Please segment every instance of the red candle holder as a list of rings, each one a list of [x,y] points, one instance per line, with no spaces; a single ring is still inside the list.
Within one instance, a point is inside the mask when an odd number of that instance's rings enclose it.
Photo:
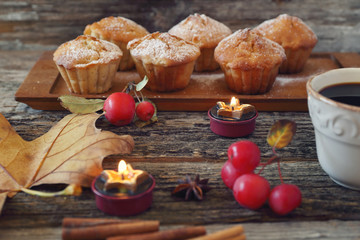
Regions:
[[[149,175],[146,185],[146,189],[137,194],[131,195],[126,194],[107,191],[103,190],[102,187],[105,181],[99,176],[94,179],[92,183],[91,188],[95,196],[96,204],[97,208],[106,213],[110,215],[121,216],[130,216],[142,213],[150,207],[152,203],[152,193],[155,186],[155,180],[153,176]]]
[[[208,115],[210,119],[210,128],[215,134],[226,137],[233,137],[231,138],[247,136],[253,132],[255,128],[256,118],[258,117],[258,113],[256,110],[252,113],[242,117],[241,119],[237,119],[228,117],[217,116],[217,105],[208,110]]]

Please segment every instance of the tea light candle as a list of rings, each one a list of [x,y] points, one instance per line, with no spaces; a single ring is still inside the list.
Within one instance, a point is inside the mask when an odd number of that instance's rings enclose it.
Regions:
[[[122,189],[122,188],[134,191],[139,184],[148,178],[148,174],[145,172],[141,170],[134,170],[130,164],[126,164],[125,160],[121,160],[118,165],[118,171],[110,170],[105,170],[102,172],[101,177],[105,180],[104,189],[106,191],[112,189]]]
[[[151,175],[144,171],[140,170],[134,170],[130,164],[126,164],[125,160],[121,160],[118,165],[118,170],[105,170],[96,178],[94,180],[92,184],[92,191],[94,192],[97,206],[102,211],[111,215],[126,216],[134,215],[142,212],[149,208],[152,202],[152,192],[155,185],[155,180]]]
[[[246,114],[251,112],[255,112],[255,107],[249,104],[240,104],[239,99],[232,97],[231,100],[230,104],[228,105],[221,101],[217,102],[217,108],[218,106],[217,115],[219,116],[228,117],[236,119],[241,119],[241,118],[244,113]]]
[[[229,137],[240,137],[245,136],[250,134],[254,131],[255,127],[255,121],[258,115],[255,107],[249,104],[240,104],[240,100],[232,96],[230,104],[220,101],[213,107],[208,111],[208,115],[210,119],[210,129],[215,133],[222,136]]]

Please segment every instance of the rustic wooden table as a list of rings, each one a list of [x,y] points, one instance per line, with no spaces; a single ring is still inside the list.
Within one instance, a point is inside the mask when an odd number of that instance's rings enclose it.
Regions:
[[[120,134],[130,134],[135,139],[135,147],[133,153],[123,156],[112,156],[103,160],[103,168],[115,168],[119,158],[124,158],[136,168],[140,168],[152,174],[157,179],[152,207],[144,213],[129,219],[160,220],[162,230],[185,225],[205,225],[209,233],[240,223],[244,226],[247,239],[360,239],[360,192],[347,189],[335,184],[322,170],[317,160],[314,132],[308,112],[260,112],[254,133],[247,137],[234,139],[217,136],[211,132],[206,112],[158,112],[158,123],[140,129],[133,125],[122,127],[111,126],[102,118],[97,122],[97,127]],[[235,201],[230,190],[225,187],[220,176],[220,170],[227,157],[227,147],[236,140],[247,139],[256,143],[260,148],[263,163],[269,159],[272,153],[266,141],[266,136],[271,125],[278,119],[291,119],[297,122],[297,132],[291,144],[278,152],[281,157],[281,168],[285,182],[298,185],[301,190],[303,198],[301,206],[287,216],[280,217],[273,213],[267,205],[255,211],[243,208]],[[103,213],[96,208],[93,192],[85,187],[81,196],[46,198],[31,196],[21,192],[11,199],[7,199],[0,217],[0,239],[61,239],[61,222],[64,217],[99,217],[114,218]],[[36,110],[14,100],[14,94],[42,52],[38,51],[0,51],[0,111],[24,139],[31,140],[47,132],[55,123],[69,113],[65,111],[48,111]],[[202,178],[209,178],[210,190],[203,201],[185,201],[172,197],[170,193],[177,184],[177,180],[188,175],[193,176],[197,174]],[[267,167],[262,174],[274,186],[280,183],[275,163]],[[41,190],[54,190],[63,187],[58,185],[37,187]]]

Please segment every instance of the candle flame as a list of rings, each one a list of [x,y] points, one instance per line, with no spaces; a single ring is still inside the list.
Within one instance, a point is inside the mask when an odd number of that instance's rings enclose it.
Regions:
[[[128,164],[123,160],[121,160],[118,165],[118,171],[112,170],[104,170],[101,175],[104,180],[105,180],[104,189],[106,191],[110,189],[116,188],[118,189],[125,188],[130,190],[134,192],[137,187],[137,185],[144,181],[144,180],[149,177],[147,173],[141,170],[134,170],[130,164]]]
[[[118,165],[118,173],[122,173],[127,169],[127,165],[125,161],[123,160],[121,160]]]
[[[234,97],[231,98],[230,106],[233,107],[237,105],[237,99]]]
[[[253,105],[247,104],[240,104],[240,103],[239,99],[233,96],[231,99],[230,104],[225,104],[225,102],[219,101],[217,103],[217,116],[228,117],[237,119],[241,119],[243,113],[257,112]]]

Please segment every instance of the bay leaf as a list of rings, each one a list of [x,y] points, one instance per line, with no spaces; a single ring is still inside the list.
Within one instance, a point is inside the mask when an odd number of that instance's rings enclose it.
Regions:
[[[70,95],[64,95],[59,97],[61,105],[66,109],[73,113],[82,114],[93,113],[102,109],[105,101],[101,99],[87,99],[83,97],[74,96]]]

